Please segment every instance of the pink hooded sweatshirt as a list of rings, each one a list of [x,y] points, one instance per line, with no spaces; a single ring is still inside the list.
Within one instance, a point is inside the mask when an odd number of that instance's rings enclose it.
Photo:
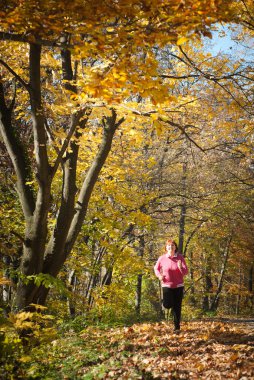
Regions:
[[[155,275],[158,277],[162,275],[163,277],[161,284],[163,288],[164,287],[175,288],[184,286],[183,277],[188,273],[188,269],[185,261],[183,256],[179,253],[172,257],[167,254],[160,256],[155,265],[154,268]],[[180,270],[177,263],[180,260],[182,263],[182,269]]]

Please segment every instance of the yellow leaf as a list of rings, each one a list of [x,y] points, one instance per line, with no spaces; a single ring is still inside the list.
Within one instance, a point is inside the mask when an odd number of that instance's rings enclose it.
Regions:
[[[31,356],[25,355],[27,356],[23,356],[18,360],[23,363],[27,363],[31,361],[32,361],[32,360]]]
[[[186,37],[181,37],[177,40],[177,44],[178,46],[183,44],[188,41],[188,38]]]
[[[141,26],[145,26],[149,25],[149,20],[143,19],[145,20],[141,20],[140,23]]]
[[[11,285],[11,281],[8,279],[4,278],[0,278],[0,285]]]
[[[168,121],[168,116],[164,115],[160,115],[160,119],[163,121]]]
[[[236,361],[239,357],[238,353],[235,353],[231,355],[229,359],[231,361]]]
[[[156,132],[158,136],[160,136],[162,132],[162,125],[158,120],[154,120],[153,124],[156,129]]]
[[[153,121],[158,120],[158,114],[156,113],[152,113],[150,116]]]

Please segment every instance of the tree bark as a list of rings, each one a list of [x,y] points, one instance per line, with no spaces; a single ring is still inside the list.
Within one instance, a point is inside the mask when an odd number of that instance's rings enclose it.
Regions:
[[[185,226],[186,215],[187,205],[186,199],[187,181],[187,161],[183,163],[182,185],[182,189],[183,195],[182,200],[183,198],[183,204],[182,202],[180,211],[179,230],[179,247],[178,245],[179,252],[183,252],[184,248],[184,244]]]
[[[196,305],[195,292],[194,276],[193,259],[193,253],[191,249],[189,256],[189,275],[191,280],[190,289],[190,303],[194,306]]]
[[[143,275],[140,273],[137,277],[136,293],[135,308],[137,317],[140,318],[141,310],[142,291],[142,281]],[[139,236],[139,247],[138,256],[142,258],[143,258],[144,254],[145,243],[144,239],[144,235],[140,235],[142,236]]]
[[[250,311],[252,314],[253,310],[254,303],[253,286],[253,276],[254,264],[252,263],[249,270],[248,284],[248,288],[249,294],[250,294],[248,298],[249,298],[250,306]]]
[[[71,270],[69,273],[68,278],[68,288],[71,293],[75,292],[77,278],[75,274],[75,270]],[[73,293],[70,298],[69,296],[68,299],[68,303],[69,315],[73,318],[74,318],[76,313],[75,300],[75,296]]]
[[[50,170],[47,153],[46,142],[46,135],[44,127],[44,117],[42,109],[41,98],[40,62],[41,54],[41,46],[34,44],[30,44],[29,61],[29,69],[30,81],[26,88],[29,92],[30,103],[31,107],[31,115],[33,123],[34,146],[36,166],[36,178],[38,185],[37,197],[32,186],[26,183],[31,179],[31,163],[22,147],[17,134],[11,124],[11,115],[14,105],[12,101],[11,108],[7,108],[5,102],[1,102],[1,131],[17,176],[17,185],[19,197],[25,217],[25,235],[23,247],[23,253],[20,266],[21,277],[18,284],[15,303],[17,308],[20,310],[32,302],[35,287],[32,281],[24,281],[25,277],[36,274],[41,272],[47,235],[47,217],[50,204]],[[2,101],[4,100],[3,86],[0,90]]]
[[[60,240],[61,249],[51,249],[48,247],[46,256],[44,262],[43,273],[47,273],[55,277],[56,277],[66,259],[70,253],[83,224],[92,192],[98,178],[100,172],[110,151],[114,134],[117,128],[123,121],[123,119],[116,121],[116,114],[114,110],[112,110],[112,116],[105,119],[104,130],[101,145],[97,154],[88,171],[80,192],[75,208],[72,220],[67,221],[70,225],[66,239],[64,237],[60,230],[59,233],[59,239],[65,240],[63,245]],[[49,290],[41,285],[37,292],[36,297],[40,304],[44,304]],[[58,241],[56,239],[55,244],[55,248]],[[65,216],[64,220],[66,220]]]
[[[203,311],[207,311],[211,308],[209,307],[210,303],[210,296],[209,294],[212,288],[211,271],[211,254],[209,253],[207,253],[207,257],[205,258],[204,259],[205,262],[203,270],[204,270],[203,276],[204,280],[204,293],[202,307]]]
[[[31,42],[29,57],[29,85],[20,78],[21,83],[29,93],[31,115],[33,126],[35,161],[35,179],[37,183],[37,188],[31,184],[33,163],[29,160],[17,135],[12,125],[12,113],[15,101],[13,100],[8,108],[5,101],[4,87],[0,83],[0,124],[2,135],[12,161],[17,177],[17,184],[19,196],[25,219],[25,234],[20,269],[20,278],[17,289],[14,305],[15,309],[20,310],[28,307],[32,303],[44,304],[49,290],[42,285],[37,287],[33,279],[41,273],[56,277],[67,257],[71,251],[85,219],[89,201],[98,177],[110,151],[112,142],[115,132],[124,119],[117,120],[116,112],[113,108],[110,116],[103,119],[103,132],[102,141],[97,153],[88,171],[75,206],[75,197],[77,192],[76,181],[76,174],[79,146],[76,141],[80,136],[80,129],[84,128],[91,113],[91,109],[81,109],[71,116],[70,127],[63,145],[53,166],[49,165],[47,146],[46,121],[43,113],[40,68],[41,52],[41,46]],[[51,204],[51,183],[60,163],[63,170],[62,193],[60,206],[56,218],[56,224],[48,241],[48,215]],[[64,86],[75,93],[75,87],[67,82],[73,79],[70,51],[61,51]],[[73,134],[75,139],[70,140]],[[66,152],[69,146],[70,150]]]
[[[230,235],[227,240],[224,252],[224,255],[222,264],[220,272],[219,280],[217,290],[210,307],[210,310],[213,311],[217,310],[221,293],[223,287],[225,272],[226,272],[228,257],[229,257],[230,247],[232,239],[232,235]]]

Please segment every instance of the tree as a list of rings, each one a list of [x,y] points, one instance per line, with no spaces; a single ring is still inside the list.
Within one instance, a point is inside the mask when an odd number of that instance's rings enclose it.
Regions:
[[[39,1],[22,2],[13,0],[5,2],[0,9],[2,29],[0,33],[1,45],[1,56],[0,63],[2,67],[0,90],[1,131],[3,140],[13,165],[17,181],[17,191],[24,215],[25,227],[19,279],[15,305],[19,310],[33,303],[45,304],[48,289],[44,286],[48,275],[55,277],[73,248],[85,218],[90,198],[102,167],[110,151],[113,137],[118,127],[123,123],[124,119],[118,119],[114,107],[103,115],[98,126],[102,129],[100,146],[93,159],[89,161],[84,182],[78,186],[77,171],[80,147],[79,142],[86,129],[94,129],[93,133],[97,134],[98,119],[95,111],[98,103],[110,106],[133,94],[148,97],[155,103],[162,100],[168,91],[161,84],[160,78],[155,78],[157,62],[149,48],[156,44],[162,46],[168,43],[182,44],[187,36],[209,33],[209,26],[218,20],[229,20],[232,16],[230,9],[230,1],[203,0],[193,5],[192,1],[167,1],[153,2],[121,0],[113,3],[84,1]],[[61,182],[61,193],[56,201],[53,191],[55,181]],[[23,140],[21,124],[29,130],[32,142]],[[54,227],[49,222],[52,212],[55,218]]]

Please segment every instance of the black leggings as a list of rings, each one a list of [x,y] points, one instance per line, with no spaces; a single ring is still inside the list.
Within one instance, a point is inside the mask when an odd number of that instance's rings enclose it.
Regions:
[[[167,309],[172,308],[174,321],[175,328],[178,329],[180,328],[181,315],[181,311],[183,295],[184,288],[183,287],[175,288],[162,287],[163,295],[163,306]]]

